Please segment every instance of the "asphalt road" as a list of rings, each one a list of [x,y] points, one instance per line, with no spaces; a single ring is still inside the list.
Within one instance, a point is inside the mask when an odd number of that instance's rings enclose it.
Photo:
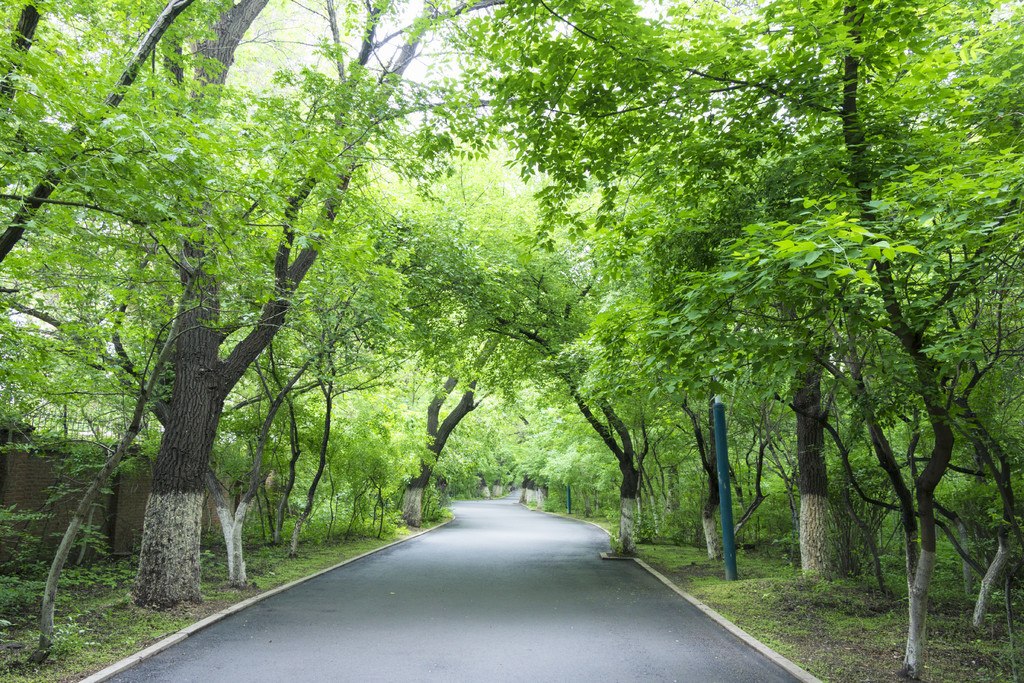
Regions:
[[[293,588],[215,624],[110,680],[121,681],[512,681],[687,681],[735,683],[795,680],[785,671],[732,636],[633,562],[599,559],[610,548],[607,535],[590,525],[529,511],[506,499],[455,504],[456,520],[443,528],[365,558]]]

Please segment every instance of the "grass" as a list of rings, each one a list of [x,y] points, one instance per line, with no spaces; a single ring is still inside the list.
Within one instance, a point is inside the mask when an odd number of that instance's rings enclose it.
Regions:
[[[128,594],[137,560],[128,558],[84,569],[69,568],[62,579],[55,619],[55,646],[50,658],[42,664],[31,664],[29,657],[38,640],[37,626],[40,592],[33,589],[30,600],[0,602],[0,679],[6,683],[47,683],[76,681],[144,648],[173,633],[225,608],[266,591],[302,578],[389,543],[396,539],[354,538],[350,540],[300,546],[298,558],[286,558],[287,547],[264,546],[247,549],[246,565],[250,586],[242,591],[226,587],[227,575],[226,556],[222,549],[203,551],[203,603],[160,611],[140,608],[131,604]]]
[[[874,682],[902,681],[896,674],[903,661],[908,618],[905,599],[884,594],[878,588],[853,580],[826,581],[802,574],[777,557],[754,551],[742,552],[737,561],[740,581],[726,582],[721,561],[710,561],[703,549],[642,543],[637,554],[681,588],[726,617],[730,621],[824,681],[843,682],[855,681]],[[922,681],[1014,681],[1007,636],[996,620],[984,629],[974,629],[969,622],[971,603],[967,597],[935,592],[929,611],[927,648]]]

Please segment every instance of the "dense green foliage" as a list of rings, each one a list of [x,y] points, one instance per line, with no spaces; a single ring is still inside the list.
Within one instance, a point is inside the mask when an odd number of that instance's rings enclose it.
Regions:
[[[322,13],[248,0],[188,3],[139,61],[158,12],[125,2],[45,4],[0,9],[0,294],[9,313],[0,322],[0,405],[10,450],[60,461],[44,510],[0,508],[9,566],[44,560],[61,529],[38,525],[75,496],[127,432],[136,400],[149,406],[135,449],[117,467],[122,477],[158,462],[156,488],[201,495],[203,476],[224,522],[240,508],[241,545],[319,540],[393,534],[407,519],[406,483],[432,475],[422,506],[424,519],[438,518],[448,498],[521,492],[524,502],[614,518],[623,550],[654,539],[701,546],[718,559],[718,475],[708,408],[715,394],[728,404],[731,484],[738,541],[830,579],[861,578],[910,606],[903,674],[920,676],[929,591],[957,591],[976,599],[975,625],[1012,638],[1024,549],[1020,512],[1022,293],[1021,207],[1024,88],[1020,5],[1000,2],[682,2],[657,5],[531,0],[432,7],[416,20],[400,2],[377,9],[325,1]],[[282,64],[257,45],[213,49],[233,6],[282,25],[291,45]],[[196,376],[194,397],[210,399],[211,443],[171,466],[179,391]],[[87,523],[77,559],[107,550],[96,523]],[[34,568],[10,595],[37,589]],[[161,348],[175,353],[151,378]],[[419,50],[428,70],[407,70]]]

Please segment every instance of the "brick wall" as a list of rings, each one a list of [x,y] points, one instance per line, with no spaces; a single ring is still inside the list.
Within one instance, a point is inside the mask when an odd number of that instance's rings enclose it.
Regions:
[[[146,504],[151,484],[151,474],[147,467],[146,472],[135,474],[130,477],[117,476],[114,488],[116,500],[114,511],[114,532],[112,538],[112,549],[114,553],[128,553],[140,544]]]
[[[0,539],[0,562],[10,560],[12,555],[30,553],[30,559],[47,559],[60,540],[79,503],[81,493],[89,482],[85,481],[75,482],[62,477],[58,466],[65,455],[59,452],[41,452],[33,449],[30,436],[24,431],[0,430],[0,506],[7,508],[14,506],[17,512],[42,513],[41,519],[18,523],[15,532],[27,533],[27,537],[12,535]],[[91,512],[92,524],[107,541],[107,549],[116,553],[129,552],[140,540],[144,509],[150,486],[149,468],[143,468],[145,473],[126,477],[119,475],[108,484],[114,493],[98,495]],[[51,494],[56,485],[64,485],[70,490],[57,498]],[[73,562],[80,556],[77,547],[70,556]]]

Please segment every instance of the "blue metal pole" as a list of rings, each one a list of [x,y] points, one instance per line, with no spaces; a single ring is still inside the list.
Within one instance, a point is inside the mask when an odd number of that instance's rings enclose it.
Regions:
[[[568,514],[572,515],[572,503],[571,490],[570,485],[566,484],[567,510]]]
[[[736,553],[731,496],[727,439],[724,403],[716,395],[713,407],[714,422],[720,503],[720,509],[723,540],[723,550],[727,581],[737,580]]]

